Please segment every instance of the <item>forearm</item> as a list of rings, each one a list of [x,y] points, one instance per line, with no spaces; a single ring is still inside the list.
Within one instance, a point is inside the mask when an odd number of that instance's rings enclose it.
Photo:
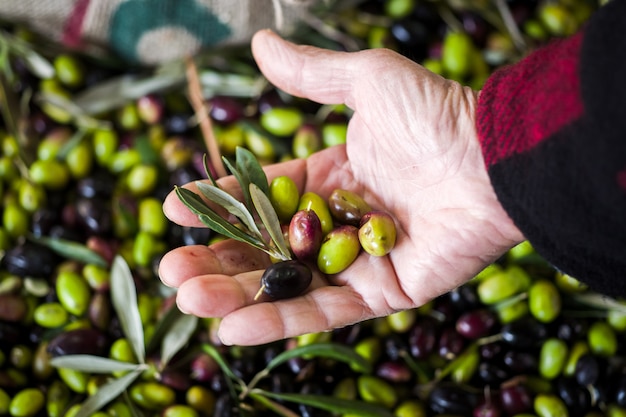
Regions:
[[[598,291],[618,295],[626,295],[626,280],[622,277],[626,269],[626,115],[622,109],[626,97],[626,61],[622,52],[626,50],[626,39],[620,34],[626,22],[626,1],[615,0],[595,14],[581,33],[537,51],[518,64],[496,72],[487,82],[479,99],[477,128],[490,178],[501,203],[512,219],[539,252],[559,269],[588,283]]]

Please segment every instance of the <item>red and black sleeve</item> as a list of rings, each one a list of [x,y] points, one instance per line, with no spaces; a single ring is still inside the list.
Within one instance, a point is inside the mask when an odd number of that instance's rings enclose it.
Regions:
[[[626,296],[626,38],[623,31],[626,26],[626,0],[614,0],[598,10],[581,31],[572,37],[552,43],[536,51],[517,64],[495,72],[487,82],[479,97],[477,116],[477,129],[490,179],[499,200],[512,219],[537,251],[558,269],[588,284],[597,291],[616,296]]]

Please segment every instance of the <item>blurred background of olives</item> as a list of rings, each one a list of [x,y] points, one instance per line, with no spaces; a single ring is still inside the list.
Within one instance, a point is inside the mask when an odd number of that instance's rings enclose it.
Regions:
[[[204,229],[187,228],[168,223],[161,210],[162,199],[173,187],[205,176],[202,158],[208,148],[188,99],[184,63],[171,63],[156,69],[125,69],[117,64],[59,49],[25,30],[6,23],[0,37],[0,195],[2,199],[0,239],[0,417],[71,416],[107,381],[125,373],[95,374],[53,367],[49,359],[71,354],[89,354],[133,363],[137,360],[111,303],[111,261],[119,253],[130,267],[137,292],[138,310],[148,346],[170,308],[175,308],[172,291],[160,285],[156,273],[161,255],[176,246],[208,243],[221,238]],[[281,352],[300,346],[330,342],[350,347],[372,366],[369,374],[328,358],[295,357],[273,370],[258,386],[270,392],[318,394],[381,406],[395,416],[466,416],[611,417],[626,416],[626,303],[603,299],[573,278],[551,269],[525,242],[466,284],[422,307],[326,333],[308,335],[257,347],[223,347],[215,337],[216,319],[201,319],[189,343],[161,370],[158,349],[152,346],[146,361],[153,366],[116,399],[94,414],[102,416],[261,416],[282,414],[251,398],[243,405],[229,391],[228,378],[214,358],[198,347],[205,343],[216,347],[235,376],[247,382]],[[440,0],[338,1],[334,7],[320,10],[319,19],[304,23],[295,40],[343,50],[389,47],[441,74],[478,89],[494,69],[517,60],[549,40],[574,33],[600,4],[590,0]],[[350,112],[341,106],[322,106],[284,94],[264,82],[245,47],[199,55],[195,61],[215,137],[223,155],[232,159],[237,146],[247,147],[262,163],[305,157],[325,147],[344,143]],[[338,415],[311,406],[277,400],[284,416],[325,416]]]

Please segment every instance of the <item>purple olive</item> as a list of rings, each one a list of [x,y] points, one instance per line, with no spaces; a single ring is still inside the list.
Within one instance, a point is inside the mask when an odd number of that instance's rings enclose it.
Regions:
[[[323,235],[321,223],[319,218],[313,210],[300,210],[295,213],[291,219],[289,226],[288,237],[290,247],[295,256],[301,260],[308,260],[315,259],[318,253],[322,241]]]

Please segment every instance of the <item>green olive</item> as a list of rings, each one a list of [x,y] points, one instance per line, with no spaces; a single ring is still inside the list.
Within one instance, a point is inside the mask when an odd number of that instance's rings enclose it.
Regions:
[[[481,302],[488,305],[495,304],[508,298],[516,294],[520,291],[520,281],[513,279],[505,270],[500,272],[495,272],[480,280],[477,288],[477,292]]]
[[[587,334],[587,342],[592,353],[600,356],[611,357],[615,355],[618,347],[618,343],[616,334],[612,327],[605,321],[595,321],[590,327]]]
[[[556,338],[548,338],[542,345],[539,356],[539,371],[541,376],[549,380],[555,379],[556,377],[560,375],[566,363],[568,356],[568,345],[563,341]]]
[[[140,164],[142,159],[141,153],[137,149],[131,148],[119,150],[113,153],[108,161],[108,166],[111,172],[118,174],[129,170],[133,167]]]
[[[127,403],[123,401],[115,401],[108,406],[107,406],[106,410],[107,414],[111,417],[133,417],[134,414]]]
[[[130,387],[130,396],[133,401],[140,406],[148,410],[155,411],[159,411],[174,404],[176,399],[176,394],[173,389],[165,385],[155,382],[140,382]]]
[[[145,197],[139,202],[138,213],[138,220],[139,230],[152,234],[153,236],[160,237],[164,235],[167,230],[168,222],[163,211],[161,199],[153,197]]]
[[[529,312],[529,308],[527,300],[518,300],[512,303],[506,302],[501,303],[494,306],[500,322],[501,324],[505,324],[510,323],[522,317],[526,316]]]
[[[457,357],[455,360],[455,364],[452,369],[451,376],[452,380],[458,383],[468,383],[477,371],[480,360],[480,356],[477,349],[470,349]]]
[[[553,394],[540,394],[535,397],[534,402],[534,410],[538,417],[568,417],[569,415],[567,408],[561,399],[557,396]]]
[[[542,279],[533,283],[528,292],[528,301],[531,314],[538,320],[545,323],[551,322],[558,317],[561,309],[561,297],[559,292],[553,282]]]
[[[331,147],[337,145],[345,144],[347,139],[347,124],[343,123],[327,123],[322,126],[322,131],[321,131],[323,147],[326,148]]]
[[[427,417],[426,409],[424,405],[421,401],[414,399],[409,399],[402,402],[395,408],[394,413],[394,417]]]
[[[355,400],[357,396],[357,390],[356,381],[350,377],[346,377],[339,381],[335,386],[333,390],[333,397],[348,400]]]
[[[392,250],[395,245],[396,239],[396,227],[393,219],[388,213],[381,211],[371,211],[363,216],[358,232],[359,241],[363,249],[372,256],[385,256]]]
[[[288,136],[293,135],[303,122],[304,117],[300,109],[293,107],[273,107],[260,115],[260,123],[262,127],[272,134],[278,136]]]
[[[155,255],[160,251],[160,244],[154,236],[147,232],[139,231],[135,237],[132,251],[134,260],[136,264],[143,267],[147,267],[150,263]]]
[[[297,210],[300,200],[300,193],[296,184],[290,177],[284,175],[273,178],[269,185],[269,194],[268,196],[279,218],[282,223],[288,223]]]
[[[59,190],[64,188],[68,184],[70,177],[70,173],[68,167],[63,163],[55,159],[51,160],[37,160],[30,165],[29,170],[30,179],[36,184],[39,184],[50,190]]]
[[[305,192],[300,198],[297,210],[313,210],[317,215],[320,221],[322,228],[322,233],[325,235],[333,229],[333,219],[327,201],[317,194],[313,192]]]
[[[442,63],[445,73],[449,76],[461,79],[469,75],[471,68],[471,55],[468,51],[472,50],[474,46],[469,35],[464,32],[456,31],[449,31],[444,38],[442,48]]]
[[[57,368],[58,375],[65,384],[74,392],[79,394],[83,394],[87,392],[87,388],[88,384],[89,376],[87,373],[77,370],[68,368]]]
[[[575,16],[565,7],[563,5],[556,3],[543,3],[540,7],[537,13],[541,22],[551,35],[556,36],[565,36],[572,35],[577,30],[578,26]]]
[[[0,388],[0,415],[4,415],[8,413],[9,411],[10,406],[11,398],[4,389]]]
[[[358,229],[350,225],[341,225],[331,231],[326,235],[321,244],[317,260],[317,265],[320,271],[325,274],[336,274],[344,270],[352,264],[359,254],[361,247],[358,237]]]
[[[82,274],[89,286],[92,290],[97,291],[108,289],[110,285],[110,275],[109,270],[105,267],[98,265],[89,263],[84,265],[82,270]]]
[[[10,202],[5,205],[2,215],[3,224],[4,228],[10,237],[14,238],[18,238],[25,235],[28,230],[30,222],[30,215],[17,203]]]
[[[77,273],[70,271],[62,271],[57,275],[56,288],[56,293],[59,301],[68,312],[76,316],[82,316],[87,309],[91,296],[91,292],[89,286],[84,277]]]
[[[576,369],[576,365],[580,357],[589,352],[589,347],[586,341],[581,340],[574,343],[571,348],[567,359],[563,369],[563,375],[570,377],[575,376]]]
[[[55,128],[48,133],[46,135],[39,143],[37,149],[37,159],[44,160],[49,160],[57,158],[59,151],[68,141],[72,135],[72,131],[66,125],[61,127]]]
[[[31,417],[36,415],[45,405],[45,396],[41,390],[36,388],[25,388],[14,395],[9,405],[9,412],[12,417]]]
[[[620,406],[616,404],[609,404],[606,409],[605,416],[608,417],[626,417],[626,408]]]
[[[135,363],[136,359],[133,349],[128,339],[124,338],[121,338],[114,341],[111,345],[109,352],[109,357],[116,360],[124,362]]]
[[[220,147],[221,152],[225,155],[235,156],[237,147],[243,147],[245,144],[245,136],[243,128],[237,123],[232,124],[221,128],[214,127],[215,132],[214,133],[216,139]]]
[[[569,275],[560,272],[556,272],[554,282],[560,290],[569,293],[576,293],[586,291],[589,287],[575,278]]]
[[[362,357],[373,365],[378,361],[381,356],[382,352],[382,347],[380,338],[376,337],[368,337],[361,340],[355,345],[354,350]]]
[[[199,385],[193,385],[186,391],[185,396],[187,404],[193,408],[208,415],[212,415],[215,407],[215,401],[216,403],[215,395],[212,391],[203,386]]]
[[[245,145],[260,161],[273,161],[276,157],[276,150],[274,144],[267,135],[261,133],[254,129],[245,129],[244,133]]]
[[[46,395],[46,409],[48,417],[62,417],[65,410],[70,400],[70,390],[62,381],[57,379],[52,382],[48,388]]]
[[[158,170],[155,165],[139,164],[130,168],[130,170],[126,178],[127,187],[134,196],[145,196],[152,192],[156,186],[158,181]]]
[[[295,132],[292,142],[292,154],[297,158],[305,158],[322,149],[322,141],[319,130],[315,127],[308,124],[304,124]]]
[[[397,403],[398,398],[394,387],[384,380],[374,376],[366,375],[362,375],[357,378],[357,387],[360,398],[369,403],[380,405],[386,408],[391,409]]]
[[[41,341],[37,347],[33,355],[31,366],[32,373],[37,379],[42,380],[47,380],[54,372],[54,368],[50,362],[51,357],[49,352],[47,351],[48,345],[48,341]]]
[[[199,417],[198,411],[193,408],[189,406],[180,404],[176,404],[168,407],[161,413],[162,417]]]
[[[63,53],[56,56],[53,61],[53,64],[55,71],[56,78],[64,85],[71,88],[75,88],[79,87],[83,84],[85,75],[85,69],[79,59],[72,55]]]
[[[97,162],[102,166],[108,167],[110,165],[119,143],[119,139],[117,134],[114,130],[102,129],[94,131],[92,139],[93,148]]]
[[[139,130],[143,124],[140,116],[135,102],[129,102],[121,107],[117,110],[116,119],[118,124],[122,130],[131,131]]]
[[[46,195],[45,191],[41,185],[35,184],[28,181],[24,180],[19,187],[18,196],[19,203],[28,213],[32,213],[44,206],[46,199]]]
[[[385,5],[384,12],[385,10],[385,15],[395,19],[400,19],[408,16],[414,11],[416,4],[415,0],[389,0],[384,3]]]
[[[409,331],[417,319],[417,311],[414,309],[407,309],[388,315],[386,319],[392,331],[396,333],[405,333]]]
[[[73,179],[81,179],[86,177],[91,172],[94,162],[94,153],[90,143],[86,140],[82,140],[82,141],[69,150],[65,158],[65,162]]]

